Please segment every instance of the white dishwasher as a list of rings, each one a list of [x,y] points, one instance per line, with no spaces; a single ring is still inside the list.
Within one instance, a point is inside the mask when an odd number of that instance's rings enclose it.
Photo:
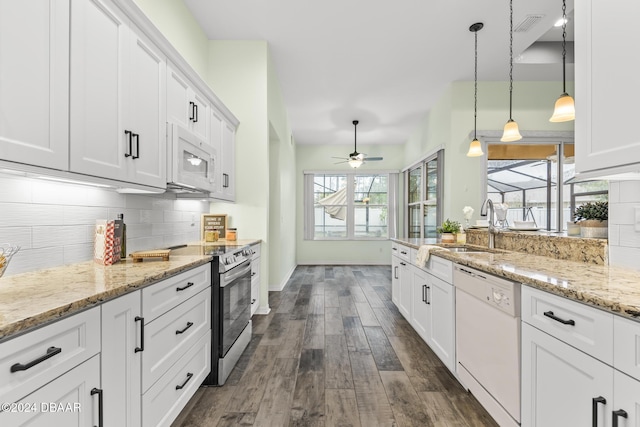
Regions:
[[[466,266],[455,265],[453,277],[456,290],[456,329],[457,363],[456,372],[460,381],[478,400],[498,423],[501,426],[520,426],[520,284],[482,272]]]

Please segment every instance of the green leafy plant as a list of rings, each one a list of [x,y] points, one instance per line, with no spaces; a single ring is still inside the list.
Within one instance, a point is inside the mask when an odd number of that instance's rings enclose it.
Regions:
[[[597,202],[588,202],[582,205],[577,207],[574,214],[574,222],[578,222],[584,220],[591,220],[608,221],[608,202],[604,201],[599,201]]]
[[[461,224],[457,221],[451,221],[450,219],[446,219],[442,224],[441,226],[437,227],[437,232],[440,233],[448,233],[457,234],[460,230]]]

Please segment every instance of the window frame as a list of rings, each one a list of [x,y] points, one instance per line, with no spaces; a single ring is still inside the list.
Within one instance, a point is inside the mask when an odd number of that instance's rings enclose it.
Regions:
[[[355,169],[346,171],[303,171],[304,179],[304,240],[319,241],[384,241],[396,237],[397,226],[396,222],[398,175],[397,171],[362,170]],[[346,185],[346,204],[347,212],[345,221],[346,231],[346,237],[317,237],[315,233],[315,212],[316,204],[314,198],[314,188],[316,176],[331,176],[346,177],[347,182],[355,180],[357,176],[385,176],[387,180],[387,200],[386,207],[387,211],[386,226],[387,231],[386,236],[377,237],[373,236],[356,236],[355,209],[364,205],[355,203],[355,186]],[[373,206],[386,206],[380,203]]]
[[[437,149],[417,162],[403,170],[404,186],[404,205],[405,209],[404,218],[404,235],[408,237],[424,239],[430,237],[425,235],[425,213],[427,207],[436,206],[436,218],[435,227],[442,223],[443,213],[443,198],[444,190],[443,186],[444,180],[444,157],[445,153],[443,147],[438,147]],[[420,200],[413,202],[409,202],[409,179],[411,172],[416,170],[417,168],[421,168]],[[436,199],[429,199],[427,190],[428,186],[428,170],[427,165],[434,160],[436,161]],[[419,206],[419,217],[420,219],[418,236],[410,234],[411,218],[411,207]]]

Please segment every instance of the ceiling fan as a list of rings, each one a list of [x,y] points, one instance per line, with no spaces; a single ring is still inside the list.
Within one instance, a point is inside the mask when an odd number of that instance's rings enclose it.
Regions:
[[[354,130],[354,152],[350,153],[348,158],[338,157],[332,157],[334,158],[344,160],[341,162],[337,162],[336,164],[348,162],[351,167],[357,168],[367,161],[378,161],[383,160],[383,157],[367,157],[366,154],[357,152],[357,126],[359,122],[358,120],[353,120]]]

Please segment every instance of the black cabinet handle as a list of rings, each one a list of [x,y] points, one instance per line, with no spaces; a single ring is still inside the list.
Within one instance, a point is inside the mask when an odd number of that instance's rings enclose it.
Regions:
[[[103,389],[93,388],[90,392],[92,396],[96,394],[98,394],[98,414],[99,422],[98,427],[102,427],[103,425]]]
[[[135,139],[136,141],[136,155],[132,155],[132,159],[136,159],[139,158],[139,134],[133,133],[131,134]],[[130,149],[131,151],[131,146]]]
[[[251,304],[252,306],[256,301],[256,299],[252,299]]]
[[[550,318],[556,321],[566,325],[570,325],[575,326],[575,321],[571,319],[567,320],[558,317],[554,315],[555,314],[551,311],[543,312],[544,316],[545,316]]]
[[[225,173],[223,173],[223,188],[225,188],[229,187],[229,175]]]
[[[198,105],[194,103],[194,116],[193,123],[198,122]]]
[[[177,286],[176,291],[183,291],[192,286],[194,286],[194,282],[188,282],[187,285],[186,285],[182,287],[178,287]]]
[[[12,373],[20,371],[25,371],[38,364],[60,353],[61,353],[62,349],[60,347],[56,347],[52,346],[47,349],[46,354],[25,364],[17,363],[11,366],[10,371]]]
[[[407,253],[406,251],[401,251],[400,253],[404,255],[408,254]]]
[[[612,411],[612,427],[618,427],[618,418],[621,417],[626,418],[628,417],[628,413],[624,410],[620,409],[621,410]]]
[[[422,288],[422,301],[426,303],[426,293],[427,285],[423,285]]]
[[[425,301],[427,305],[430,305],[430,301],[428,297],[429,295],[430,286],[426,286],[425,284],[427,290],[426,293],[426,299]]]
[[[176,330],[176,335],[181,334],[185,332],[191,327],[193,326],[193,322],[187,322],[187,324],[185,328],[181,330]]]
[[[135,348],[135,353],[144,351],[144,318],[139,316],[134,317],[135,322],[136,322],[140,321],[141,323],[140,333],[141,337],[141,346]]]
[[[132,155],[132,137],[133,133],[131,131],[127,130],[124,131],[124,132],[128,137],[128,152],[125,152],[124,156],[127,157],[131,157]]]
[[[398,268],[398,266],[394,266],[394,279],[398,279],[399,278],[397,274]]]
[[[189,103],[190,109],[190,113],[189,120],[192,121],[194,120],[194,116],[195,108],[194,110],[195,103],[191,101]]]
[[[597,427],[598,425],[598,404],[606,404],[606,400],[604,397],[600,396],[598,397],[592,398],[592,427]]]
[[[177,390],[179,390],[185,387],[186,385],[190,380],[193,376],[193,373],[188,373],[187,375],[187,379],[180,385],[178,385],[174,388]]]
[[[401,262],[400,265],[405,266],[407,265],[403,262]]]
[[[392,247],[393,252],[394,251],[397,251],[397,248],[396,247]]]

